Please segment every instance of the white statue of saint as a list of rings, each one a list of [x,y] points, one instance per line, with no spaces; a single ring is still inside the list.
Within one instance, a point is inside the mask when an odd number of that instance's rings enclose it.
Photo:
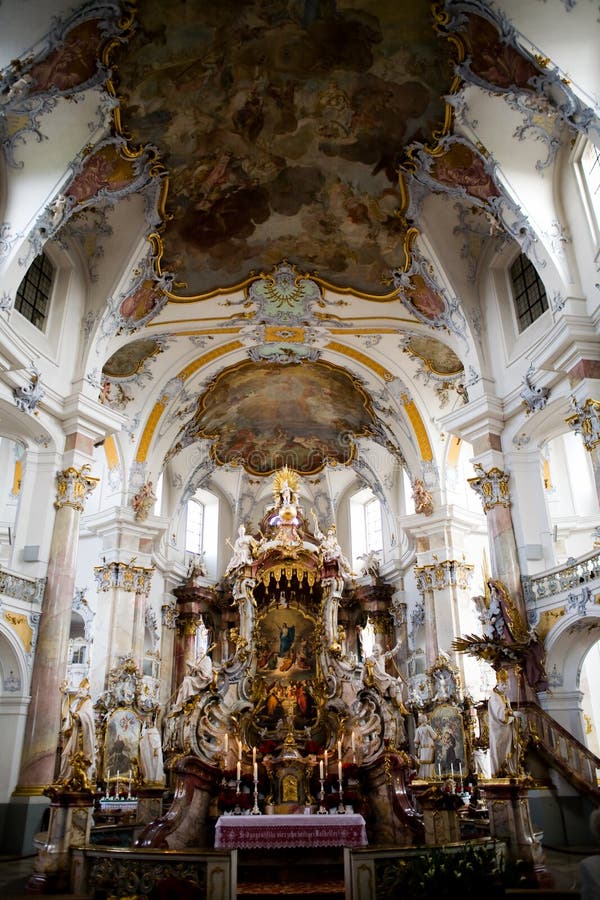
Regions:
[[[156,724],[152,722],[144,722],[139,743],[140,767],[144,784],[149,785],[161,785],[165,783],[165,775],[163,765],[163,758],[161,737]]]
[[[233,546],[233,554],[227,566],[225,574],[227,575],[239,567],[252,564],[254,556],[254,552],[258,546],[258,543],[252,535],[246,533],[245,525],[241,524],[238,529],[238,536]]]

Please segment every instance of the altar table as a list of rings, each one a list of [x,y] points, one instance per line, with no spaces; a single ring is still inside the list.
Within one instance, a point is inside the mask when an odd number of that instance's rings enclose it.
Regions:
[[[216,823],[215,836],[215,849],[242,849],[343,846],[355,848],[367,846],[367,838],[364,818],[360,814],[326,815],[283,815],[239,816],[220,816]]]

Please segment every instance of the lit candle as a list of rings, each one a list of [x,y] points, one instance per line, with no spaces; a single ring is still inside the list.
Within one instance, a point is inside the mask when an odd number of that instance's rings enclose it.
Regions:
[[[238,760],[241,761],[242,755],[242,743],[240,739],[238,739]]]
[[[338,759],[341,760],[342,756],[342,741],[340,740],[339,739],[337,743],[338,751]]]
[[[451,775],[453,779],[454,775],[453,763],[451,763]]]
[[[224,754],[226,755],[228,754],[229,744],[229,737],[227,731],[224,736]]]
[[[238,759],[237,766],[237,781],[239,782],[241,779],[241,763]]]
[[[115,796],[118,797],[119,793],[120,770],[117,770],[116,783]]]
[[[438,775],[441,779],[441,764],[438,763]]]
[[[257,747],[253,746],[252,751],[252,757],[253,765],[257,764],[256,763],[256,748]]]
[[[257,764],[255,761],[253,764],[253,770],[254,782],[256,783],[258,779],[258,771]]]
[[[323,760],[320,760],[319,766],[320,776],[320,780],[324,780],[324,767]]]
[[[132,780],[132,771],[130,767],[129,773],[128,786],[128,790],[129,794],[131,794]]]
[[[324,762],[325,770],[327,773],[328,769],[328,752],[326,749],[324,752]]]
[[[338,777],[341,784],[342,778],[342,763],[341,758],[338,762]]]
[[[351,748],[353,754],[355,751],[355,734],[353,730],[351,733]]]
[[[462,763],[463,762],[459,761],[459,774],[462,779]]]

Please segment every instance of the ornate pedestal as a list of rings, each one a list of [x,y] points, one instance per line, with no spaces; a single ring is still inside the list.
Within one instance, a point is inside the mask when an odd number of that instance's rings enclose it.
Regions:
[[[90,790],[80,792],[68,791],[56,791],[52,794],[49,826],[46,845],[38,854],[34,863],[34,872],[27,885],[27,892],[32,893],[49,893],[66,892],[70,891],[71,873],[71,848],[79,848],[88,844],[92,821],[93,805],[93,796]]]
[[[162,800],[165,789],[161,784],[155,786],[146,786],[138,787],[136,792],[137,796],[136,826],[144,826],[157,819],[162,815]]]
[[[447,793],[437,784],[432,785],[427,782],[421,782],[413,781],[411,785],[412,793],[418,801],[423,811],[423,820],[425,835],[425,844],[429,846],[460,842],[460,824],[458,810],[462,805],[462,800],[455,794]]]
[[[552,880],[546,868],[542,847],[540,842],[534,834],[531,822],[528,798],[529,785],[526,779],[511,779],[488,780],[481,785],[489,814],[491,836],[506,842],[510,858],[514,861],[523,860],[527,866],[531,868],[532,880],[541,885],[550,885]]]

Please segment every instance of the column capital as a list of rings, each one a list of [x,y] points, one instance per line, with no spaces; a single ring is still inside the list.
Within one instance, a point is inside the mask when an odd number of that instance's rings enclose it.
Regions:
[[[451,560],[446,560],[431,564],[414,567],[414,571],[417,588],[422,594],[426,591],[439,590],[454,586],[464,590],[469,589],[474,570],[474,566],[463,561]]]
[[[483,508],[486,513],[496,506],[501,505],[505,507],[510,507],[510,494],[508,484],[510,474],[494,466],[486,472],[481,465],[476,463],[473,468],[480,473],[476,477],[467,480],[472,489],[477,493],[482,502]]]
[[[94,575],[98,591],[105,592],[118,587],[124,591],[139,594],[149,594],[154,569],[120,562],[110,562],[94,568]]]
[[[581,405],[573,395],[569,400],[574,414],[567,417],[566,422],[575,433],[581,435],[585,449],[591,452],[600,442],[600,401],[590,398],[586,399]]]
[[[100,479],[90,475],[90,466],[86,464],[79,469],[71,467],[57,473],[57,497],[54,505],[57,510],[68,506],[82,513],[87,498],[96,487]]]

